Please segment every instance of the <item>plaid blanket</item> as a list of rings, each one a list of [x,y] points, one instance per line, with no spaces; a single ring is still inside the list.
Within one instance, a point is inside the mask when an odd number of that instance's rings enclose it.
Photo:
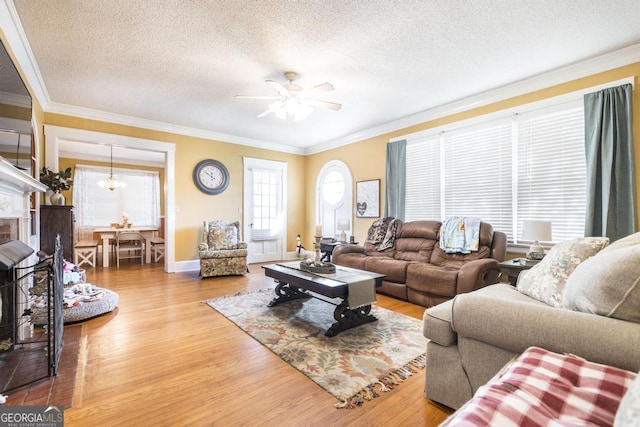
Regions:
[[[618,368],[590,362],[571,355],[562,355],[535,347],[530,347],[502,371],[496,378],[480,388],[472,399],[443,424],[447,426],[573,426],[611,426],[622,397],[637,375]]]

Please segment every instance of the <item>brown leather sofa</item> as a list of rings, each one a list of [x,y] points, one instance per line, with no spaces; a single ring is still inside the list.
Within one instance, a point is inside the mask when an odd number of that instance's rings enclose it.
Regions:
[[[380,252],[371,242],[365,242],[363,246],[352,244],[342,244],[333,249],[332,260],[335,264],[374,272],[385,275],[382,286],[377,291],[427,307],[433,306],[448,300],[461,293],[469,292],[499,281],[500,270],[498,263],[506,258],[506,234],[493,229],[490,224],[482,222],[480,226],[479,250],[468,254],[446,253],[439,246],[440,221],[415,221],[404,223],[400,222],[396,231],[394,246]]]

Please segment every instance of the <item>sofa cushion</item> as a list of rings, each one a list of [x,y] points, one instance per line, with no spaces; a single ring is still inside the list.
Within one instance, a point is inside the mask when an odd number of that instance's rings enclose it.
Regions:
[[[459,269],[455,268],[442,267],[424,263],[411,263],[407,269],[407,275],[406,286],[417,291],[434,295],[440,295],[450,297],[456,296],[457,291],[457,281]]]
[[[556,244],[547,254],[544,259],[530,269],[521,272],[518,277],[517,286],[518,291],[537,299],[553,307],[562,307],[563,301],[563,294],[566,282],[569,277],[580,263],[593,256],[609,244],[609,239],[605,237],[586,237],[571,240]]]
[[[417,237],[409,238],[402,237],[396,240],[396,250],[394,258],[400,260],[416,262],[429,262],[435,245],[436,245],[436,241]]]
[[[616,242],[596,255],[580,264],[569,277],[565,287],[563,304],[565,308],[635,322],[640,322],[640,242],[636,236]]]
[[[391,258],[373,257],[369,257],[365,262],[365,270],[386,275],[385,280],[398,283],[406,283],[406,273],[409,262]]]
[[[498,426],[555,425],[596,426],[613,425],[616,410],[626,390],[630,388],[637,374],[614,367],[587,361],[572,355],[559,354],[537,347],[530,347],[516,359],[510,363],[488,383],[481,387],[470,401],[445,422],[442,426]]]

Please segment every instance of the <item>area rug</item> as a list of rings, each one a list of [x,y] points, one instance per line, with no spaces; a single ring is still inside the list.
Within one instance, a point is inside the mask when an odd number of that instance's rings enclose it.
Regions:
[[[372,307],[371,313],[379,320],[340,333],[331,339],[323,334],[335,321],[333,317],[334,307],[326,302],[311,298],[292,301],[270,308],[266,305],[275,295],[272,289],[209,300],[205,302],[226,317],[251,336],[341,401],[334,406],[341,408],[351,408],[379,396],[378,391],[389,391],[424,367],[427,340],[422,334],[422,321],[379,307]]]

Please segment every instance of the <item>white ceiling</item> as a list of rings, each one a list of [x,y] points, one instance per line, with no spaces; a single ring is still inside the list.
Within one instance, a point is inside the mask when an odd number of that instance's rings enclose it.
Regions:
[[[149,127],[197,133],[221,140],[302,152],[315,152],[325,146],[349,140],[368,130],[467,97],[519,81],[640,42],[640,11],[637,0],[584,1],[576,0],[272,0],[268,1],[100,0],[4,0],[15,8],[43,83],[48,109],[87,117],[108,118]],[[298,71],[297,83],[306,88],[329,81],[336,89],[318,98],[344,104],[340,111],[316,109],[306,121],[283,121],[272,115],[262,118],[255,117],[266,109],[269,101],[236,99],[235,95],[275,95],[265,79],[284,81],[283,71]]]

